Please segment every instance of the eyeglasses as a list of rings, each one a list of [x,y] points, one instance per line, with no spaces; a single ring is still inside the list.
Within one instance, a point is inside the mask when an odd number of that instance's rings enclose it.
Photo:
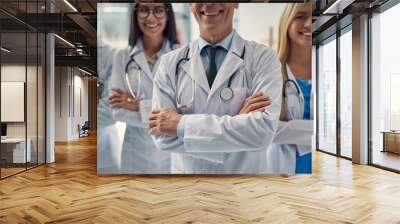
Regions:
[[[159,6],[160,7],[155,7],[152,9],[149,8],[144,6],[138,6],[140,7],[136,8],[138,17],[142,19],[143,19],[147,18],[150,14],[151,11],[152,13],[155,17],[159,19],[164,17],[166,15],[167,9],[163,7]]]

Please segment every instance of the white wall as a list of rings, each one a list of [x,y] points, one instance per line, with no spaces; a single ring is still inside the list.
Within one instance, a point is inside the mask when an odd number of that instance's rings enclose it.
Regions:
[[[280,16],[286,4],[284,3],[241,3],[235,13],[233,26],[245,39],[252,40],[275,47],[277,39],[278,27]],[[121,48],[126,47],[130,20],[130,8],[133,4],[121,3],[102,3],[98,5],[98,45],[106,44],[115,48]],[[187,3],[174,3],[174,10],[176,14],[177,23],[179,26],[179,31],[185,32],[187,27],[182,27],[182,15],[188,16],[190,17],[190,23],[189,27],[190,33],[190,41],[199,38],[199,31],[198,24],[191,12],[187,15],[186,8],[182,5]],[[116,24],[114,21],[120,21]]]
[[[270,47],[276,47],[278,35],[278,30],[280,17],[286,4],[282,3],[273,3],[275,4],[267,3],[254,3],[252,4],[239,4],[239,8],[237,11],[238,21],[238,25],[237,30],[244,39],[253,40],[260,43],[271,45]],[[272,30],[272,41],[270,36]]]
[[[56,76],[55,107],[55,141],[67,141],[79,138],[78,128],[78,124],[83,125],[88,119],[88,78],[83,76],[84,74],[75,68],[67,67],[56,67]],[[81,106],[81,114],[79,106]]]
[[[1,81],[12,81],[25,82],[26,67],[23,65],[14,64],[14,65],[10,64],[8,65],[2,65],[1,68]],[[25,122],[9,122],[11,123],[7,123],[7,136],[10,137],[25,137]],[[32,68],[33,67],[28,67],[28,73]],[[1,108],[1,110],[7,110],[7,108]]]
[[[373,63],[375,66],[375,73],[377,82],[380,82],[379,86],[376,91],[374,91],[379,98],[380,105],[376,104],[379,109],[380,107],[380,118],[379,131],[385,131],[400,128],[399,112],[395,110],[396,106],[398,107],[395,102],[400,102],[396,99],[400,93],[395,85],[395,81],[400,75],[400,66],[398,57],[398,53],[400,49],[400,45],[397,43],[400,36],[398,29],[392,29],[397,26],[397,24],[400,18],[400,5],[396,5],[396,6],[377,16],[379,18],[373,18],[373,26],[374,30],[379,37],[380,42],[374,41],[374,44],[379,44],[371,49],[375,52],[379,51],[379,57],[378,61],[381,64]]]
[[[18,81],[25,82],[26,67],[23,65],[14,64],[14,65],[10,64],[8,65],[2,65],[1,68],[1,80],[4,81]],[[11,123],[7,123],[7,137],[25,137],[25,126],[26,128],[25,122],[9,122]],[[1,108],[1,110],[7,110],[7,108]],[[29,66],[27,70],[30,70]]]
[[[33,74],[36,75],[36,67],[27,65],[29,66],[14,64],[7,64],[1,66],[1,81],[20,82],[26,82],[25,78],[27,72],[29,76]],[[31,106],[31,108],[28,110],[27,119],[29,123],[28,126],[28,137],[32,130],[36,130],[36,119],[37,121],[36,113],[32,113],[32,107],[36,108],[37,107],[36,100],[36,88],[27,88],[27,106]],[[25,137],[25,130],[26,122],[7,122],[7,137]],[[29,80],[29,85],[36,85],[36,80]],[[1,108],[1,110],[6,110],[9,108]],[[31,103],[34,102],[34,104]],[[34,121],[34,123],[31,122]]]
[[[69,114],[68,107],[68,102],[69,98],[68,94],[69,78],[68,73],[69,75],[69,69],[66,67],[56,67],[55,70],[55,141],[68,141],[68,123],[67,125]]]
[[[12,138],[25,138],[26,135],[31,144],[30,146],[32,154],[32,161],[36,162],[36,157],[39,158],[39,164],[44,162],[45,145],[44,136],[45,132],[44,127],[45,126],[44,109],[45,90],[43,89],[44,85],[44,74],[41,66],[35,66],[15,63],[13,64],[3,64],[1,67],[1,81],[20,82],[24,82],[26,85],[26,101],[24,101],[20,112],[25,113],[26,111],[26,120],[19,122],[7,122],[7,137]],[[9,107],[3,107],[0,109],[4,112],[14,113],[6,110],[13,110]],[[24,94],[24,90],[20,90],[20,94]],[[2,97],[8,97],[3,95]],[[37,153],[40,155],[37,157]]]
[[[237,31],[244,39],[251,40],[268,45],[273,45],[270,47],[276,47],[277,42],[279,22],[281,14],[283,10],[286,5],[285,3],[253,3],[249,4],[244,2],[243,4],[239,4],[239,8],[235,11],[234,22],[234,27]],[[191,12],[191,39],[193,40],[199,38],[199,32],[198,23]],[[270,34],[273,36],[271,41]]]
[[[74,84],[73,82],[74,88],[74,93],[73,91],[74,96],[70,96],[75,100],[71,103],[75,106],[72,109],[72,115],[73,119],[71,119],[71,128],[72,126],[71,132],[70,134],[74,137],[72,138],[77,138],[79,134],[77,128],[78,124],[82,126],[86,120],[87,122],[88,120],[88,79],[87,77],[83,77],[80,75],[84,74],[79,72],[77,75],[77,70],[75,70],[74,73]]]

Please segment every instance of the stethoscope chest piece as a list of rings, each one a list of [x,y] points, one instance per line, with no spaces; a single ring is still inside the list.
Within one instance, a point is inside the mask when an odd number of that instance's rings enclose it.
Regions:
[[[220,92],[220,96],[222,100],[226,101],[230,101],[233,97],[234,93],[233,95],[233,90],[231,88],[227,87],[223,88]]]

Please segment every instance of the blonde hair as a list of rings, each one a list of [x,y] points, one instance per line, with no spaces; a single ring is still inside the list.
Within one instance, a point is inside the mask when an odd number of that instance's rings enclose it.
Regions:
[[[286,66],[287,62],[290,52],[290,43],[288,35],[288,30],[291,23],[294,18],[301,7],[309,3],[288,3],[285,8],[281,16],[279,23],[279,28],[278,39],[277,52],[279,60],[281,64],[281,69],[283,81],[284,83],[288,76]],[[282,102],[280,119],[282,120],[286,119],[284,118],[286,107],[283,99],[282,98]],[[285,89],[283,87],[283,92]],[[282,96],[283,98],[283,93]]]
[[[282,68],[283,69],[281,70],[286,72],[286,65],[287,61],[290,51],[290,46],[288,34],[288,30],[291,23],[294,18],[299,10],[300,7],[304,6],[304,3],[288,3],[285,8],[281,16],[279,24],[279,33],[277,51],[278,57],[281,63]]]

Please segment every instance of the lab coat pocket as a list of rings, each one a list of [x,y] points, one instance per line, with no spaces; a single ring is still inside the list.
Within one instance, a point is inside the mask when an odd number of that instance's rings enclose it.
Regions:
[[[227,111],[228,114],[232,116],[237,115],[239,112],[244,102],[248,95],[249,90],[246,88],[233,88],[233,94],[234,94],[232,99],[230,103],[229,101],[229,111]],[[225,103],[227,102],[222,102]]]

